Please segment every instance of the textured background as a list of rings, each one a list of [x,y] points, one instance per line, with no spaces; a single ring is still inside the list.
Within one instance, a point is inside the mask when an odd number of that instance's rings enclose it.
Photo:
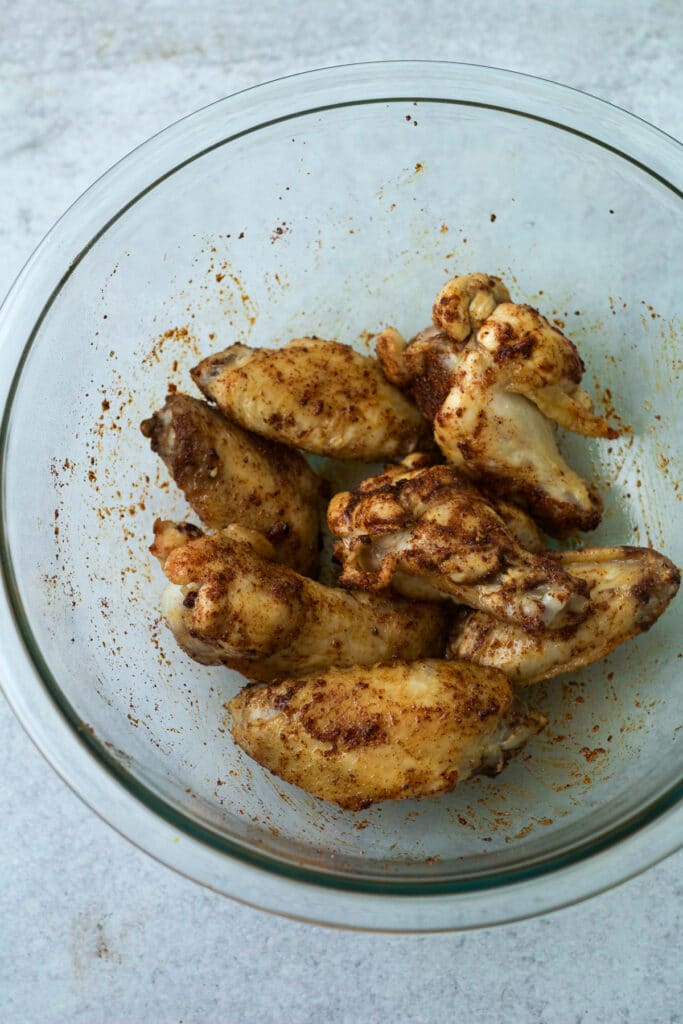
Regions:
[[[306,1024],[310,1022],[499,1022],[510,1024],[599,1024],[683,1022],[682,853],[618,889],[583,905],[526,923],[461,935],[426,937],[384,937],[335,932],[280,920],[206,892],[147,858],[97,819],[53,774],[0,700],[0,818],[0,1020],[5,1024]],[[496,65],[552,78],[619,104],[681,139],[683,135],[683,10],[679,0],[605,2],[456,4],[442,0],[423,0],[404,10],[385,2],[224,3],[215,6],[190,0],[91,2],[0,0],[0,296],[46,230],[73,199],[113,162],[164,125],[227,93],[285,73],[354,60],[402,57],[440,58]]]

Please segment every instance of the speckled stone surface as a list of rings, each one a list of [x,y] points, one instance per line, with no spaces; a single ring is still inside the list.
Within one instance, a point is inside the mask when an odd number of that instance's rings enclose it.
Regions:
[[[0,880],[0,1020],[5,1024],[306,1024],[310,1022],[505,1022],[509,1024],[672,1024],[683,1021],[683,853],[619,888],[572,909],[522,924],[452,936],[388,937],[336,932],[281,920],[213,895],[152,861],[98,820],[51,771],[0,700]],[[207,102],[262,80],[324,64],[390,57],[431,57],[497,65],[563,81],[625,107],[678,137],[683,137],[683,12],[679,0],[511,4],[493,0],[477,7],[430,0],[404,8],[386,2],[211,4],[188,0],[124,0],[107,5],[90,0],[1,0],[0,25],[0,293],[4,293],[34,246],[68,204],[109,165],[161,127]]]

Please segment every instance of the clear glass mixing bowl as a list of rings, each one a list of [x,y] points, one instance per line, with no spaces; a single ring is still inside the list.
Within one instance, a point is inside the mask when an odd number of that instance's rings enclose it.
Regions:
[[[343,813],[269,776],[234,747],[223,720],[225,702],[242,683],[231,671],[198,667],[179,653],[157,617],[163,577],[147,551],[154,516],[183,517],[186,507],[137,428],[163,400],[169,380],[192,391],[187,371],[199,356],[237,340],[270,346],[307,332],[352,342],[365,351],[367,336],[390,322],[409,335],[427,322],[433,296],[448,275],[477,269],[502,275],[514,295],[563,322],[587,362],[587,382],[635,431],[614,443],[566,439],[573,461],[600,483],[607,511],[594,541],[651,544],[683,563],[680,517],[681,300],[678,266],[683,238],[682,147],[658,131],[606,103],[544,81],[490,69],[441,63],[399,62],[335,68],[277,81],[223,100],[165,130],[114,167],[81,198],[48,235],[17,281],[0,315],[2,424],[2,572],[0,671],[9,701],[32,737],[63,778],[112,825],[157,858],[224,894],[301,918],[358,927],[425,930],[476,926],[545,911],[614,884],[671,851],[680,842],[682,775],[680,603],[645,635],[596,666],[536,688],[530,696],[549,716],[550,726],[498,780],[476,779],[444,798],[377,806],[361,814]]]

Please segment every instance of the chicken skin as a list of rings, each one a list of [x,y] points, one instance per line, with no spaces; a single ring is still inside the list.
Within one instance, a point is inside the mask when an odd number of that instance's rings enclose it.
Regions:
[[[429,425],[411,402],[387,381],[375,360],[357,353],[347,345],[315,338],[298,338],[279,350],[253,349],[237,344],[203,360],[191,373],[200,390],[230,418],[245,428],[263,436],[315,454],[352,460],[369,461],[393,458],[433,443]]]
[[[624,547],[607,547],[554,553],[550,556],[575,577],[582,579],[590,589],[591,610],[583,622],[560,632],[532,636],[515,626],[501,622],[479,612],[469,615],[453,627],[449,651],[455,659],[464,658],[483,665],[502,669],[514,684],[524,686],[574,670],[603,658],[623,642],[649,629],[665,610],[679,588],[680,573],[673,563],[663,555],[646,548]]]
[[[503,521],[506,527],[521,547],[534,554],[539,554],[547,550],[547,540],[531,516],[518,506],[502,498],[491,495],[485,495],[486,499],[493,507]]]
[[[446,792],[477,772],[498,773],[512,753],[547,724],[540,712],[528,711],[518,702],[504,673],[458,661],[424,660],[341,669],[337,667],[317,676],[279,680],[270,686],[248,686],[229,703],[234,740],[256,761],[280,777],[346,809],[358,810],[378,801],[419,797]]]
[[[330,530],[341,538],[333,551],[343,567],[341,584],[376,591],[390,586],[397,592],[414,599],[449,599],[481,610],[533,632],[564,627],[581,621],[588,614],[588,588],[583,581],[574,579],[553,558],[531,553],[520,546],[494,507],[452,466],[442,465],[413,469],[407,464],[391,467],[384,474],[365,480],[355,491],[336,494],[327,510]]]
[[[204,664],[224,664],[255,680],[269,681],[277,677],[322,672],[334,665],[372,664],[397,658],[414,659],[441,655],[445,649],[447,621],[445,610],[437,606],[326,587],[272,561],[273,548],[260,533],[234,525],[207,537],[195,527],[158,520],[154,524],[155,540],[150,550],[159,558],[169,582],[162,599],[162,613],[180,646],[191,658]]]
[[[432,312],[433,323],[457,342],[464,342],[472,332],[476,332],[500,304],[511,300],[507,288],[500,278],[482,273],[470,273],[449,280],[436,297]]]
[[[410,392],[423,414],[432,422],[449,391],[451,378],[467,340],[493,312],[500,303],[509,301],[510,295],[500,278],[480,273],[472,273],[451,279],[437,296],[433,308],[433,325],[416,334],[409,345],[395,329],[389,327],[376,338],[376,353],[385,375],[394,385]]]
[[[389,327],[376,338],[376,352],[381,366],[389,380],[397,386],[410,392],[423,414],[432,422],[449,391],[451,378],[467,340],[493,312],[499,303],[510,301],[509,292],[500,278],[482,273],[470,273],[449,280],[436,297],[432,312],[433,325],[416,334],[409,345],[395,329]]]
[[[532,307],[500,301],[483,323],[475,316],[455,318],[457,338],[442,329],[447,317],[441,316],[435,328],[421,332],[409,345],[390,327],[377,338],[377,356],[388,378],[411,394],[426,417],[433,421],[436,442],[451,462],[486,489],[524,506],[548,533],[560,536],[574,529],[589,530],[598,526],[602,508],[600,500],[561,457],[555,435],[555,424],[589,437],[614,438],[619,433],[592,411],[591,399],[579,385],[585,368],[573,343]],[[504,291],[485,292],[486,310]],[[468,324],[472,333],[462,337]]]
[[[159,455],[190,504],[205,525],[212,529],[221,529],[233,523],[250,527],[264,534],[273,544],[276,561],[286,564],[305,575],[313,575],[317,569],[320,522],[320,480],[300,453],[243,430],[205,402],[183,394],[167,396],[164,406],[141,424],[142,433],[151,440],[151,449]]]

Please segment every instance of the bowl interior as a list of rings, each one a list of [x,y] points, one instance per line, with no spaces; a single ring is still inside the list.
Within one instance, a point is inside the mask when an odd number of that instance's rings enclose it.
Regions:
[[[187,517],[188,508],[139,431],[138,422],[162,403],[169,383],[194,394],[188,371],[200,357],[233,342],[277,346],[302,333],[337,338],[368,352],[368,337],[390,323],[408,336],[428,323],[433,296],[448,276],[477,269],[502,275],[515,299],[537,305],[576,341],[587,367],[585,381],[600,405],[613,406],[634,431],[613,443],[567,438],[563,446],[574,464],[599,484],[606,506],[604,522],[587,543],[651,544],[682,563],[683,537],[677,528],[681,450],[676,441],[681,395],[679,283],[670,269],[683,229],[681,199],[666,183],[615,151],[552,123],[495,107],[437,100],[384,99],[306,110],[225,138],[157,181],[119,212],[62,281],[38,325],[17,384],[5,437],[5,563],[13,576],[24,632],[58,702],[88,732],[95,749],[143,800],[180,815],[187,830],[229,851],[256,852],[288,871],[332,874],[381,889],[389,884],[450,886],[531,868],[586,848],[663,797],[681,779],[680,628],[676,606],[648,633],[597,665],[528,691],[529,701],[549,715],[549,726],[497,780],[478,778],[440,799],[380,805],[359,814],[345,813],[269,776],[233,746],[223,706],[243,683],[234,672],[197,666],[177,651],[157,612],[163,577],[148,552],[154,517]],[[363,470],[352,466],[337,479],[347,481]]]

